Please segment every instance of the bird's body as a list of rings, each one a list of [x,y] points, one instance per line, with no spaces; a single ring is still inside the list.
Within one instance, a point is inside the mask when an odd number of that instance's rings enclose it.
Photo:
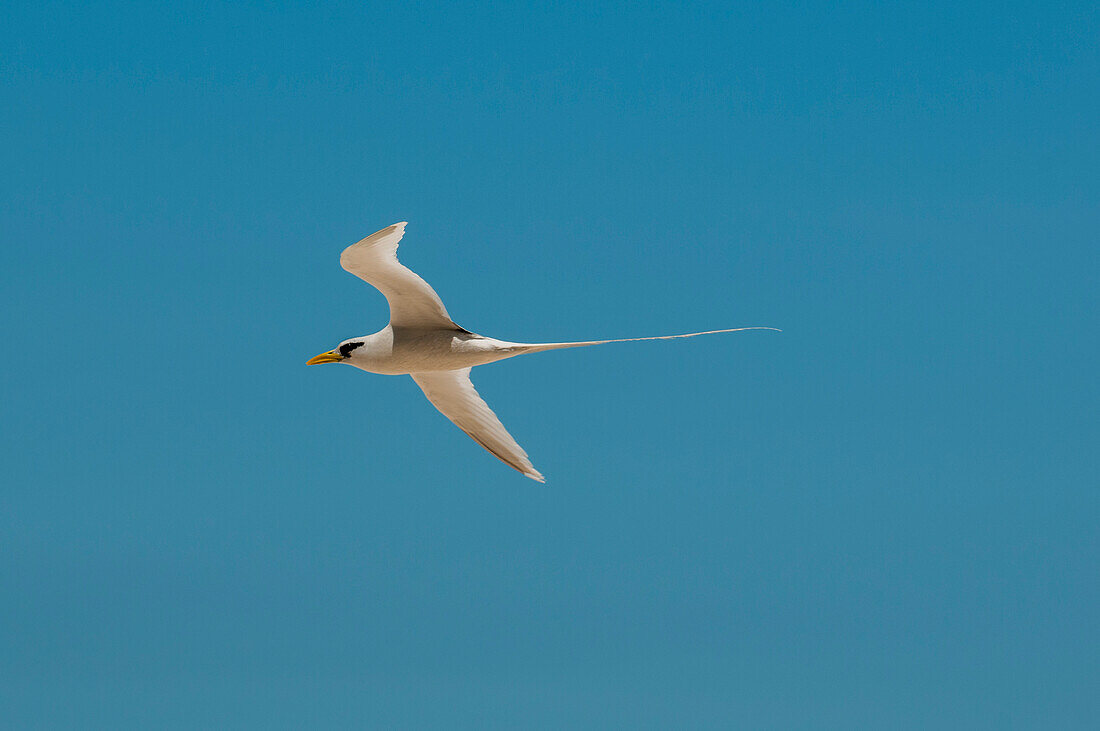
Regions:
[[[540,483],[544,478],[531,464],[527,456],[476,392],[469,378],[469,371],[473,367],[529,353],[632,340],[670,339],[741,330],[774,328],[747,327],[676,335],[626,339],[537,344],[508,342],[472,333],[453,322],[438,296],[426,282],[398,262],[395,251],[407,224],[398,223],[380,231],[347,248],[341,255],[342,267],[378,288],[386,296],[391,312],[390,323],[379,332],[345,341],[337,348],[310,359],[309,364],[343,362],[376,374],[412,376],[433,405],[478,443],[507,464]]]
[[[368,372],[387,375],[405,375],[419,372],[456,370],[485,364],[529,352],[530,346],[483,337],[461,329],[427,329],[389,326],[380,331],[357,339],[364,344],[352,350],[345,362]]]

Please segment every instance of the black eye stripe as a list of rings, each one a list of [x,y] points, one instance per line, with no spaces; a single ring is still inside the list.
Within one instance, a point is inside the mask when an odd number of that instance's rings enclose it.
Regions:
[[[343,344],[339,347],[339,352],[343,358],[349,358],[351,351],[363,345],[365,342],[351,342]]]

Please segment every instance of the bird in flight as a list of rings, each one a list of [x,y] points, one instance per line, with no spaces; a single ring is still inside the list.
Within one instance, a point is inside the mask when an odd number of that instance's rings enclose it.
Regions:
[[[437,293],[415,273],[398,262],[396,252],[407,223],[401,222],[387,227],[346,248],[341,255],[341,267],[378,289],[388,301],[391,322],[379,332],[345,340],[337,347],[313,357],[306,364],[345,363],[375,374],[410,375],[434,406],[465,433],[494,456],[533,480],[545,483],[545,478],[534,468],[527,455],[476,391],[469,377],[472,367],[530,353],[618,342],[670,339],[747,330],[778,330],[766,327],[744,327],[667,336],[556,343],[515,343],[482,336],[462,328],[452,320]]]

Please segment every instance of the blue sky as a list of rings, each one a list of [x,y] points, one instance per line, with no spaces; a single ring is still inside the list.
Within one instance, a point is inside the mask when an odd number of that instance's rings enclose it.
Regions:
[[[1100,614],[1096,299],[1100,186],[1100,20],[1094,3],[460,4],[15,4],[0,31],[0,280],[3,429],[0,452],[0,712],[14,728],[420,728],[1089,728],[1098,714]],[[475,384],[549,480],[544,488],[497,463],[433,410],[409,379],[303,365],[315,353],[386,324],[385,300],[337,266],[342,247],[397,220],[409,220],[401,258],[433,284],[460,325],[498,338],[535,341],[627,337],[746,325],[776,325],[783,334],[760,332],[539,354],[474,370]]]

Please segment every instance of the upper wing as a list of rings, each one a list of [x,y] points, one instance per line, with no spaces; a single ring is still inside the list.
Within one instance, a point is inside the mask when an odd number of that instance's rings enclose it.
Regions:
[[[456,370],[412,373],[411,376],[434,406],[480,445],[507,464],[534,480],[545,483],[545,478],[533,467],[526,453],[512,437],[476,391],[469,377],[470,368]]]
[[[401,222],[381,230],[346,248],[341,254],[340,263],[343,268],[377,288],[386,298],[390,307],[390,325],[401,327],[457,327],[450,318],[437,293],[421,278],[398,261],[396,255],[398,244],[404,233],[406,222]]]

